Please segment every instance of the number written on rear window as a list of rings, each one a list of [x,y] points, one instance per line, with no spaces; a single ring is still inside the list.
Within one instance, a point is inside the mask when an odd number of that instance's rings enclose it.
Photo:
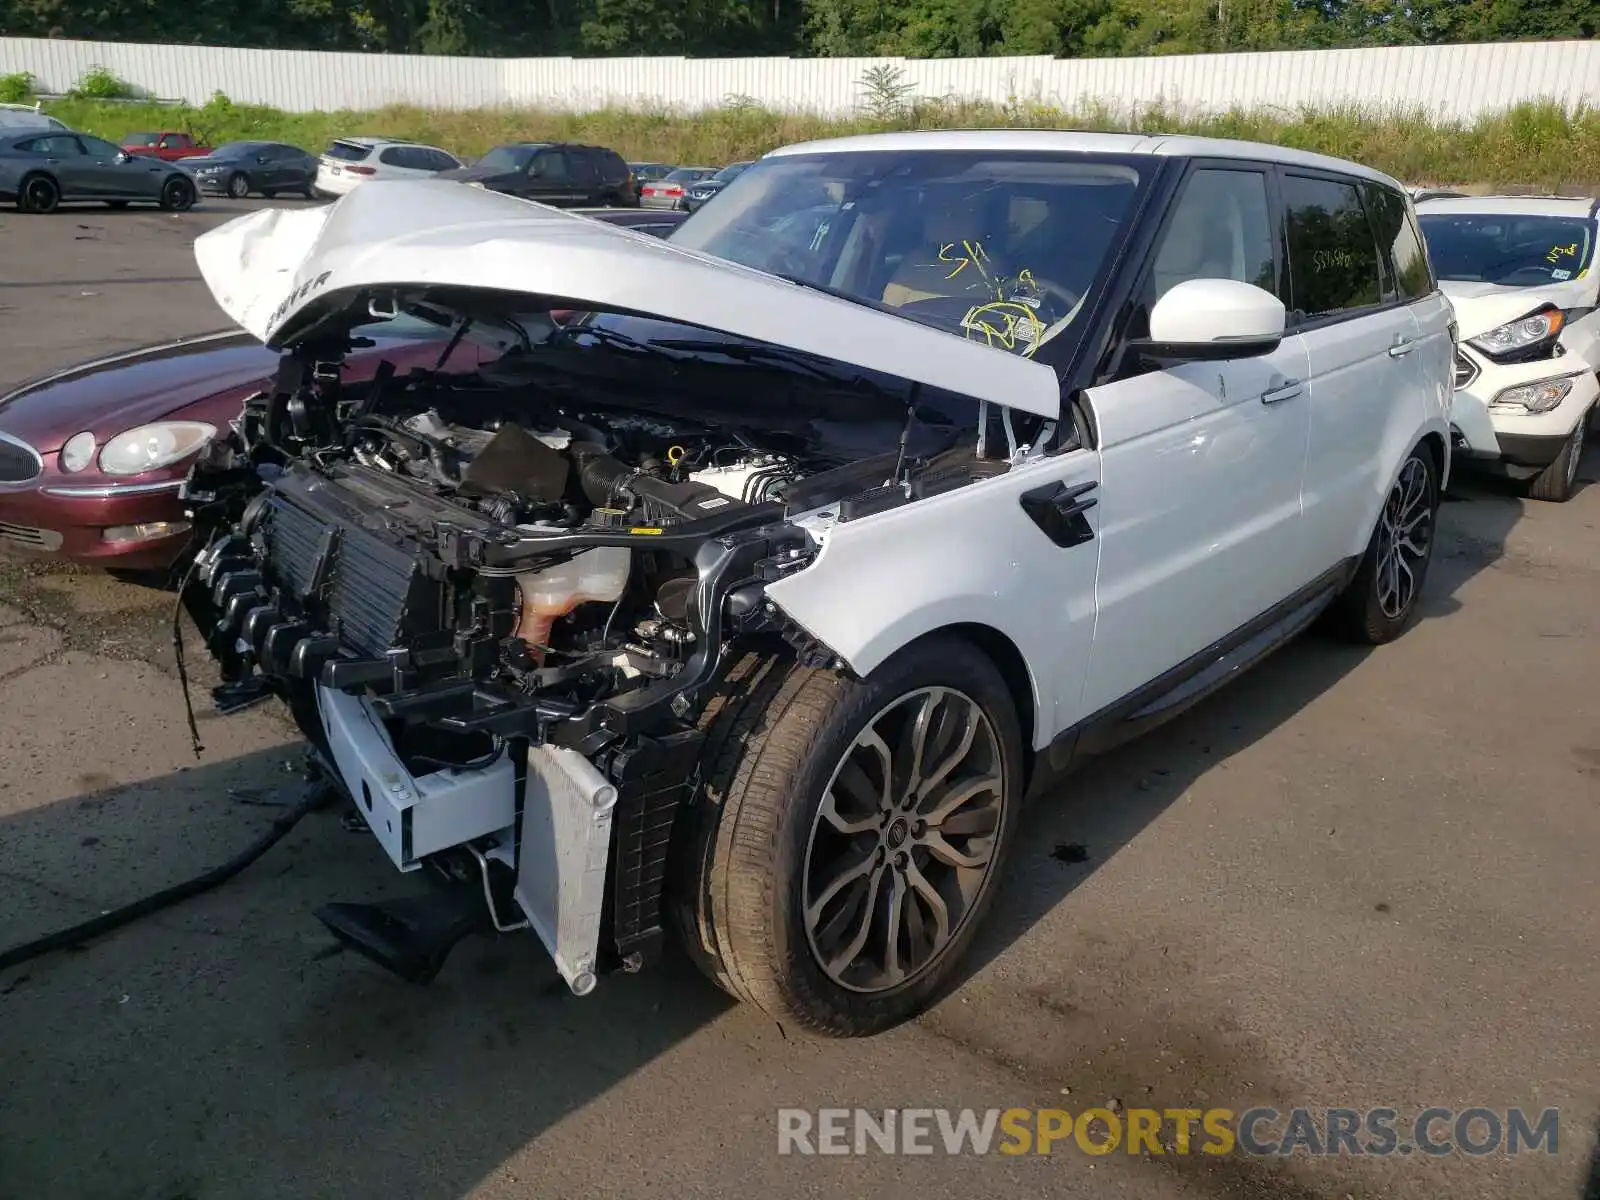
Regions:
[[[1325,179],[1290,175],[1282,181],[1289,247],[1292,304],[1301,321],[1319,320],[1380,305],[1384,291],[1383,275],[1372,229],[1355,184]]]

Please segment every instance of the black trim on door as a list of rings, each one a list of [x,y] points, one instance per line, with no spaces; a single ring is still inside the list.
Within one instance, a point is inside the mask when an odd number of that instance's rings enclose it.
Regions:
[[[1018,498],[1023,511],[1057,547],[1068,548],[1093,540],[1094,532],[1087,519],[1086,512],[1097,504],[1097,498],[1089,494],[1099,486],[1093,480],[1069,485],[1059,481],[1022,493]]]
[[[1145,280],[1152,267],[1157,247],[1175,215],[1177,204],[1193,174],[1205,170],[1251,173],[1263,176],[1268,206],[1268,216],[1278,233],[1274,266],[1277,294],[1282,298],[1288,290],[1288,266],[1285,224],[1275,177],[1276,165],[1267,161],[1242,158],[1194,157],[1175,161],[1175,166],[1163,179],[1164,187],[1152,193],[1152,201],[1161,201],[1136,234],[1136,244],[1124,259],[1125,269],[1118,282],[1104,329],[1095,330],[1097,348],[1092,358],[1086,355],[1083,361],[1089,365],[1080,388],[1100,386],[1126,377],[1121,349]]]
[[[1180,715],[1305,630],[1353,578],[1362,556],[1355,556],[1345,560],[1270,609],[1172,669],[1057,735],[1046,749],[1046,761],[1053,771],[1064,771],[1086,756],[1104,753]]]

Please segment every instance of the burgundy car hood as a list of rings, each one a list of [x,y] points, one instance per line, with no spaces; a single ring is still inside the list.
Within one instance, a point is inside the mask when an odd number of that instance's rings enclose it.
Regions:
[[[246,332],[234,330],[188,337],[85,363],[32,380],[0,398],[0,430],[26,441],[43,455],[58,450],[66,440],[82,430],[93,431],[100,443],[125,430],[166,416],[212,395],[270,379],[279,357]]]

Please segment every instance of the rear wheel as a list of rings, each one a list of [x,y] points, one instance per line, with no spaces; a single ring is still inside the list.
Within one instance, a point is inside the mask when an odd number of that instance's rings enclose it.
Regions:
[[[1530,498],[1548,502],[1564,502],[1573,495],[1577,480],[1577,474],[1585,443],[1591,414],[1586,412],[1581,418],[1556,459],[1528,483],[1527,492]]]
[[[242,199],[248,196],[251,189],[251,183],[247,175],[241,171],[232,175],[227,182],[226,189],[228,195],[235,199]]]
[[[54,212],[60,201],[60,191],[55,181],[47,175],[37,174],[28,177],[22,181],[18,193],[18,208],[25,212],[42,214]]]
[[[1010,693],[995,666],[971,644],[958,638],[931,638],[905,649],[860,683],[765,655],[749,655],[735,664],[707,709],[706,777],[689,811],[678,847],[677,919],[692,957],[722,988],[779,1019],[827,1036],[872,1035],[919,1014],[956,982],[961,961],[987,909],[1015,829],[1022,790],[1021,732]]]
[[[1352,641],[1373,645],[1386,643],[1399,636],[1415,614],[1433,553],[1439,503],[1438,470],[1431,452],[1419,444],[1403,464],[1387,496],[1358,571],[1329,614],[1335,631]]]
[[[174,177],[164,185],[160,198],[160,208],[170,211],[186,211],[194,205],[196,198],[195,186],[186,179]]]

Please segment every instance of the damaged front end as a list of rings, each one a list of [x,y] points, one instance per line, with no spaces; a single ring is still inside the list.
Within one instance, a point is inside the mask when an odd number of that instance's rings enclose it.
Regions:
[[[661,951],[673,827],[695,791],[705,741],[704,710],[735,643],[849,669],[766,597],[768,585],[816,566],[830,528],[1006,470],[962,413],[1004,394],[1022,411],[1053,412],[1055,378],[1048,369],[852,303],[594,221],[443,183],[366,188],[321,211],[253,213],[200,238],[196,259],[223,309],[283,355],[276,378],[198,458],[182,494],[204,543],[182,597],[222,669],[222,709],[281,696],[396,868],[432,868],[452,885],[411,901],[328,905],[317,914],[339,938],[408,979],[428,980],[464,933],[532,927],[573,991],[585,995],[606,969],[639,970]],[[382,366],[370,380],[347,382],[341,363],[369,332],[395,320],[428,323],[447,336],[437,368],[466,337],[494,348],[473,374]],[[968,384],[953,418],[926,397],[946,375]],[[667,316],[640,316],[663,294],[673,298]],[[633,320],[657,322],[651,338],[628,333]],[[587,312],[563,327],[552,310]]]
[[[674,818],[693,783],[704,737],[694,720],[731,637],[802,637],[763,597],[763,585],[809,564],[816,547],[762,491],[794,474],[776,454],[727,465],[706,465],[714,449],[685,430],[623,462],[629,438],[553,411],[534,431],[498,417],[445,428],[439,395],[418,415],[396,420],[383,394],[342,397],[336,376],[291,355],[272,393],[253,398],[228,437],[210,444],[184,488],[198,524],[217,531],[197,561],[182,600],[222,667],[224,708],[274,693],[286,701],[395,865],[406,872],[434,859],[470,888],[464,905],[478,917],[398,917],[363,906],[334,906],[320,914],[342,937],[413,979],[433,973],[443,954],[413,943],[449,941],[486,920],[501,930],[531,923],[574,992],[586,992],[603,966],[641,967],[659,952],[667,849]],[[880,464],[823,481],[824,492],[858,491]],[[462,410],[494,401],[451,387]],[[432,384],[405,387],[409,411]]]

